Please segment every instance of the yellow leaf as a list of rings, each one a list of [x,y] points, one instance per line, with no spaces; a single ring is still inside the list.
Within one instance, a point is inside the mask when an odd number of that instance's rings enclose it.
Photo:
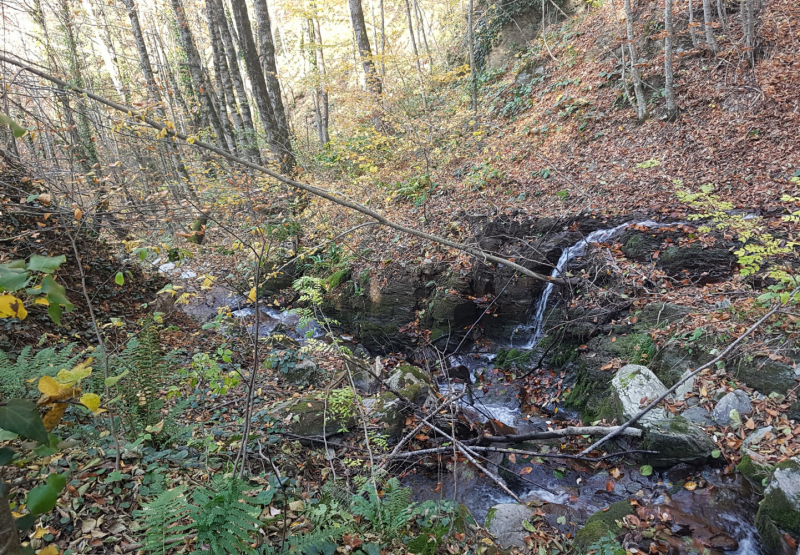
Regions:
[[[49,306],[50,303],[49,302],[46,298],[39,298],[35,300],[34,304]]]
[[[41,539],[45,534],[49,533],[47,529],[37,525],[37,527],[33,535],[33,538],[37,539]]]
[[[44,427],[48,433],[53,431],[59,424],[67,408],[67,403],[55,403],[52,407],[44,416],[42,419]]]
[[[248,295],[248,299],[252,302],[255,302],[256,300],[256,293],[257,295],[256,287],[253,287],[249,293]]]
[[[97,395],[92,393],[88,393],[81,396],[80,401],[83,405],[90,409],[95,415],[101,412],[99,408],[100,404],[100,397]]]
[[[57,379],[63,386],[70,386],[87,377],[92,374],[92,369],[89,365],[93,359],[89,358],[84,362],[76,366],[71,370],[61,369],[57,375]]]
[[[689,481],[684,484],[684,488],[689,491],[692,491],[696,489],[697,488],[697,484],[695,482]]]
[[[39,391],[48,396],[53,397],[58,397],[62,389],[62,385],[58,383],[55,379],[49,376],[44,376],[39,379],[38,387]]]
[[[75,220],[80,221],[82,217],[82,210],[78,208],[76,210],[75,208],[74,214]]]
[[[9,294],[0,295],[0,318],[6,318],[13,317],[22,320],[27,316],[27,310],[25,309],[21,300]]]
[[[59,555],[60,551],[59,548],[54,545],[51,544],[43,549],[38,551],[37,554],[40,555]]]

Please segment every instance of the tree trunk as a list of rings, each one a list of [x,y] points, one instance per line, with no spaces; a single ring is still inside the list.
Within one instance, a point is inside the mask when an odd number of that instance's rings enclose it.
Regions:
[[[145,79],[146,87],[151,100],[155,106],[156,116],[164,121],[165,115],[161,93],[155,78],[146,44],[138,16],[135,0],[123,0],[131,23],[132,32],[139,56],[140,66]],[[200,210],[199,204],[191,177],[180,155],[179,148],[171,141],[166,141],[167,149],[176,171],[184,181],[184,188],[187,192],[188,197],[196,201],[196,210]],[[205,226],[208,216],[200,211],[191,227]],[[202,242],[202,235],[194,240],[198,243]]]
[[[381,75],[385,76],[385,56],[386,44],[385,23],[385,19],[384,0],[380,0],[379,5],[380,14],[381,30],[381,46],[380,50],[381,70]],[[377,50],[377,44],[376,47]]]
[[[271,25],[267,2],[266,0],[254,0],[258,28],[259,48],[260,61],[262,65],[269,97],[278,131],[277,140],[282,146],[282,159],[287,171],[291,173],[295,165],[295,159],[291,143],[286,113],[282,99],[280,83],[279,83]]]
[[[432,67],[432,58],[430,49],[428,43],[427,39],[427,35],[425,31],[424,19],[421,7],[417,1],[418,0],[414,0],[414,5],[418,23],[418,31],[420,32],[425,49],[427,58],[428,59],[429,69]]]
[[[257,145],[257,139],[247,93],[238,63],[239,57],[236,50],[232,33],[224,9],[219,0],[208,0],[212,5],[220,36],[228,62],[229,73],[238,98],[244,132],[244,138],[249,155],[255,163],[260,163],[260,155]]]
[[[231,0],[233,18],[237,29],[241,49],[247,71],[250,78],[253,94],[271,151],[279,165],[282,173],[289,173],[293,168],[293,157],[288,156],[292,153],[285,151],[285,143],[281,141],[280,130],[276,121],[261,64],[258,55],[245,0]]]
[[[673,51],[673,39],[674,33],[672,7],[672,0],[665,0],[665,29],[666,33],[664,46],[665,54],[665,95],[667,114],[667,119],[672,120],[676,117],[677,111],[674,93],[674,74],[672,65]]]
[[[723,7],[722,0],[716,0],[717,12],[722,25],[723,32],[727,34],[729,31],[725,9]]]
[[[192,82],[202,108],[216,137],[216,143],[223,150],[228,150],[225,138],[225,131],[217,110],[213,103],[211,94],[212,88],[206,78],[198,51],[182,5],[182,0],[170,0],[176,19],[184,51],[186,55]]]
[[[236,103],[226,57],[224,53],[212,4],[206,0],[206,13],[207,25],[212,53],[212,60],[217,87],[219,112],[227,131],[230,135],[233,142],[232,148],[238,151],[238,142],[243,138],[242,131],[242,121]],[[228,112],[233,125],[234,130],[231,130],[228,118]]]
[[[633,14],[631,4],[631,0],[624,0],[624,6],[626,17],[627,37],[631,62],[631,73],[633,77],[634,85],[634,91],[637,103],[637,117],[640,121],[644,121],[648,116],[641,78],[637,67],[638,59],[635,43],[633,20]]]
[[[16,527],[14,518],[11,511],[8,494],[9,486],[8,484],[0,482],[0,555],[15,555],[21,548],[20,536]]]
[[[325,80],[325,74],[326,74],[321,33],[321,28],[316,11],[316,3],[312,2],[311,6],[312,12],[312,17],[309,21],[309,39],[312,43],[314,54],[313,67],[317,75],[317,85],[315,88],[315,105],[317,120],[317,125],[318,135],[320,142],[323,147],[330,141],[328,129],[329,118],[328,95]]]
[[[689,0],[688,8],[689,14],[689,29],[692,42],[693,48],[697,49],[699,45],[695,26],[694,21],[694,11],[693,0]]]
[[[427,103],[424,89],[424,85],[422,69],[416,41],[414,36],[414,32],[412,16],[410,5],[410,0],[405,0],[406,11],[408,26],[410,40],[416,64],[418,78],[424,111],[427,112]]]
[[[361,0],[348,0],[351,18],[357,47],[361,58],[362,64],[366,79],[367,89],[377,95],[382,94],[382,81],[375,68],[364,18]]]
[[[473,20],[474,0],[469,0],[468,9],[468,47],[469,53],[470,75],[471,103],[471,107],[474,112],[477,112],[477,86],[475,60],[475,56],[473,26]]]
[[[717,44],[711,24],[712,13],[711,0],[703,0],[704,24],[706,41],[710,50],[715,53],[717,52]]]

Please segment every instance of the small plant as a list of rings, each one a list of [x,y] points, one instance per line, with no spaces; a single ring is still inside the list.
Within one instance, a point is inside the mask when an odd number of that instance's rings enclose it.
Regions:
[[[394,185],[386,187],[390,190],[389,200],[400,201],[407,201],[412,203],[416,206],[420,206],[426,201],[436,188],[437,184],[432,181],[429,174],[424,174],[412,178],[403,182],[396,182]]]
[[[504,181],[506,178],[505,173],[501,170],[493,166],[487,161],[469,169],[466,174],[465,179],[467,185],[471,191],[481,190],[494,181]]]

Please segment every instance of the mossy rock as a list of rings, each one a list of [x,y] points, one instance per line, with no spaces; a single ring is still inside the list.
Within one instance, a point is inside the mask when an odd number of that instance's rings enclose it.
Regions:
[[[315,395],[309,395],[281,403],[270,411],[275,417],[285,421],[289,417],[285,427],[292,433],[303,437],[321,437],[323,433],[327,436],[333,435],[344,429],[352,430],[356,424],[355,413],[337,415],[332,411],[329,403],[327,409],[324,400]]]
[[[602,410],[609,393],[612,375],[606,372],[590,370],[585,363],[580,363],[575,383],[565,401],[565,407],[580,411],[583,421],[588,422],[595,421]]]
[[[531,351],[520,351],[516,349],[500,349],[494,361],[494,367],[501,369],[510,369],[515,367],[518,368],[527,365],[530,360],[531,355]]]
[[[779,529],[766,512],[760,506],[755,518],[755,525],[760,537],[763,547],[767,549],[769,553],[780,553],[784,552],[784,546],[785,542]]]
[[[581,530],[576,533],[574,541],[574,546],[582,550],[584,550],[591,545],[610,533],[616,536],[620,533],[620,527],[616,522],[622,520],[626,515],[635,515],[635,510],[629,501],[619,501],[610,505],[607,511],[599,511],[590,516]]]
[[[765,491],[765,495],[758,512],[762,512],[767,516],[780,528],[795,534],[800,534],[800,457],[795,457],[777,465],[769,485]]]
[[[733,253],[723,246],[705,249],[700,244],[693,244],[688,247],[671,246],[662,252],[658,260],[658,266],[669,276],[682,279],[687,278],[694,283],[705,284],[723,281],[731,276],[736,257]]]
[[[709,463],[715,460],[712,454],[717,448],[709,436],[703,431],[681,416],[677,416],[669,419],[651,421],[646,431],[644,439],[641,444],[642,449],[657,451],[657,454],[646,455],[645,460],[651,465],[658,468],[669,467],[681,463],[693,465],[701,465]]]
[[[379,423],[383,428],[383,434],[388,435],[390,439],[399,439],[405,426],[405,416],[402,410],[401,402],[392,392],[382,392],[378,397],[364,399],[364,404],[367,414],[368,419],[377,419]]]
[[[651,259],[650,253],[657,251],[661,244],[661,239],[651,234],[639,232],[632,232],[622,237],[623,245],[621,252],[628,258],[634,260],[640,260]]]
[[[756,461],[749,455],[744,455],[736,468],[744,476],[760,491],[763,489],[763,480],[770,477],[774,469],[769,465],[762,464]]]
[[[399,393],[404,398],[413,403],[420,405],[424,404],[433,386],[431,378],[426,372],[412,365],[402,365],[397,367],[391,375],[386,381],[388,385]]]

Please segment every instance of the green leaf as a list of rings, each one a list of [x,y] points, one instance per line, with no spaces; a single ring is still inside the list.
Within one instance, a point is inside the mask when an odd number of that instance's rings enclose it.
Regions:
[[[51,456],[58,452],[58,444],[60,443],[60,439],[56,436],[52,434],[49,434],[49,445],[41,445],[35,448],[33,451],[38,457],[44,457]]]
[[[12,460],[15,454],[13,450],[9,448],[4,447],[0,449],[0,466],[7,464]]]
[[[17,434],[1,429],[0,430],[0,442],[7,441],[11,441],[16,439],[19,437]]]
[[[528,521],[523,519],[522,524],[525,529],[526,530],[530,532],[536,532],[536,528]]]
[[[63,305],[66,312],[70,312],[74,309],[74,305],[67,299],[65,288],[57,283],[53,278],[54,277],[48,275],[43,278],[40,290],[41,293],[45,294],[47,299],[52,304]]]
[[[49,444],[49,439],[36,405],[31,402],[20,399],[10,399],[5,406],[0,407],[0,427],[6,431],[15,433],[24,438],[33,440],[43,444]]]
[[[640,473],[641,475],[646,477],[652,475],[653,471],[653,467],[649,465],[644,465],[640,467]]]
[[[60,305],[51,303],[48,307],[48,314],[51,319],[56,325],[61,326],[61,321],[62,309]]]
[[[562,525],[566,523],[566,517],[562,515],[557,518],[557,523]]]
[[[124,377],[129,374],[129,370],[124,370],[121,374],[104,379],[104,385],[110,387],[116,385],[118,381]]]
[[[122,286],[124,285],[125,280],[124,276],[122,272],[117,272],[114,279],[117,285]]]
[[[11,129],[12,133],[15,138],[20,138],[27,133],[27,129],[24,128],[6,114],[0,110],[0,124],[8,125]]]
[[[714,450],[711,452],[711,456],[715,459],[718,459],[721,455],[721,454],[720,450]]]
[[[26,286],[30,278],[30,273],[24,268],[24,261],[20,260],[5,264],[0,264],[0,291],[6,291],[13,292]]]
[[[50,274],[54,272],[66,261],[66,256],[63,255],[55,257],[42,256],[34,254],[30,258],[27,265],[27,270]]]
[[[35,487],[28,494],[26,498],[26,505],[31,514],[38,515],[51,511],[56,505],[60,493],[64,488],[66,484],[66,479],[63,475],[57,474],[50,474],[45,483]]]

